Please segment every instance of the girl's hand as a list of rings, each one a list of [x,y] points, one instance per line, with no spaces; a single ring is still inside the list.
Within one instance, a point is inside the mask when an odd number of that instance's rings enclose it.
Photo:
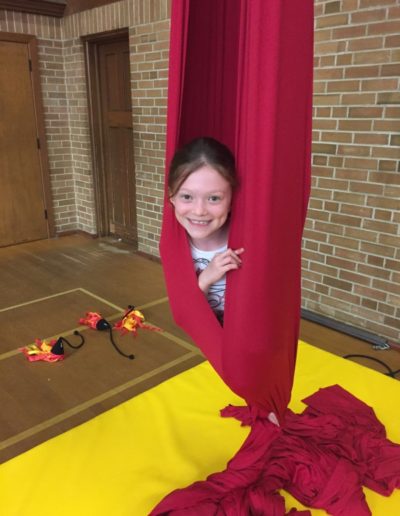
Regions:
[[[235,250],[229,249],[222,253],[217,253],[206,268],[200,274],[198,278],[198,286],[206,295],[211,285],[219,280],[228,272],[240,268],[242,261],[240,256],[244,251],[243,247]]]

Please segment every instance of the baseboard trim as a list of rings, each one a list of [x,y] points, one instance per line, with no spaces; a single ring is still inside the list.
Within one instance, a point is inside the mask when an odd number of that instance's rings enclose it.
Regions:
[[[377,346],[383,346],[388,344],[391,346],[396,346],[396,344],[389,342],[387,338],[375,334],[366,330],[352,326],[348,324],[335,320],[323,315],[315,313],[305,309],[301,309],[301,318],[321,325],[356,338],[370,343]]]
[[[78,229],[74,230],[70,230],[59,232],[57,232],[56,237],[61,237],[75,235],[80,235],[89,238],[93,239],[98,238],[98,234],[96,233],[94,234]]]

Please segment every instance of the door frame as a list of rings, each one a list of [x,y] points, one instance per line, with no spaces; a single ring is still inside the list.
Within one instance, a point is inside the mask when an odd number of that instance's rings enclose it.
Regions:
[[[125,37],[129,40],[129,28],[116,30],[80,37],[84,44],[85,63],[87,82],[87,91],[91,148],[93,170],[94,192],[97,229],[98,236],[105,236],[109,234],[109,220],[105,169],[104,146],[102,128],[100,89],[100,76],[98,52],[98,48],[101,43],[117,41]]]
[[[40,164],[43,196],[48,229],[48,237],[55,237],[55,227],[53,205],[51,190],[47,142],[44,120],[44,115],[41,86],[39,70],[38,45],[36,36],[25,34],[19,34],[4,32],[0,32],[0,41],[23,43],[27,45],[29,58],[31,63],[31,79],[38,143],[38,148]]]

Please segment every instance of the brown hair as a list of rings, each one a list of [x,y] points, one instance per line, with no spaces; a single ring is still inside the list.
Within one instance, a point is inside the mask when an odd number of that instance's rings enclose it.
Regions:
[[[185,180],[194,172],[200,168],[207,165],[219,172],[224,179],[226,179],[233,189],[237,184],[235,159],[228,147],[216,140],[210,137],[201,137],[193,140],[184,146],[176,152],[170,164],[168,180],[169,196],[172,197],[176,194]]]

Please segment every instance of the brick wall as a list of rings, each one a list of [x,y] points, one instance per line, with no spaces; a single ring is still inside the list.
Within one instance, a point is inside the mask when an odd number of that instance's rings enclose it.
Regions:
[[[138,234],[142,251],[158,256],[158,246],[161,224],[164,181],[164,164],[166,133],[167,88],[169,39],[169,19],[148,25],[139,26],[131,32],[130,44],[131,52],[132,103],[134,130],[137,197]]]
[[[310,310],[367,330],[392,340],[399,341],[400,316],[400,135],[400,34],[400,2],[396,0],[355,0],[327,1],[315,0],[315,71],[314,94],[313,169],[313,186],[304,239],[303,254],[303,306]]]

